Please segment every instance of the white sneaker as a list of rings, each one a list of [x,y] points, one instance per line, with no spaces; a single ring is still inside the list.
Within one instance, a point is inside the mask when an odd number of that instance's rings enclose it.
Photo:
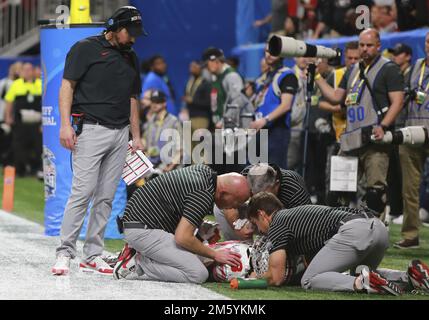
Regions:
[[[402,290],[394,283],[384,278],[376,272],[371,271],[366,267],[361,270],[361,274],[360,276],[362,281],[362,285],[368,294],[374,294],[372,293],[380,294],[384,294],[398,296],[402,294]]]
[[[419,211],[419,216],[421,221],[423,225],[424,226],[429,227],[429,213],[426,209],[422,208],[420,208]]]
[[[113,272],[113,268],[105,261],[99,256],[97,256],[90,262],[84,262],[82,261],[79,266],[80,270],[80,271],[88,273],[95,273],[95,272],[103,275],[107,275],[111,276]]]
[[[399,217],[393,219],[392,222],[394,224],[398,225],[402,225],[403,223],[403,215],[402,215],[398,216]]]
[[[59,255],[56,259],[56,263],[55,264],[52,268],[51,270],[52,274],[57,275],[66,275],[69,273],[70,267],[70,262],[71,258],[67,256],[63,255]]]
[[[118,261],[114,268],[113,275],[113,279],[117,280],[121,279],[134,280],[139,276],[136,271],[137,265],[136,258],[138,255],[135,249],[129,247],[127,243],[124,248],[121,252],[118,258]]]

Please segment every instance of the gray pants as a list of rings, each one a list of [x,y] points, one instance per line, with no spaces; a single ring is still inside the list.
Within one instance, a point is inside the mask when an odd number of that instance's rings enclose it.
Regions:
[[[302,131],[298,128],[293,128],[291,131],[291,135],[288,150],[288,157],[287,162],[288,168],[284,168],[286,169],[298,171],[301,170],[302,163],[303,149],[302,145],[303,141],[302,136],[303,135]]]
[[[341,273],[350,270],[353,274],[358,265],[367,265],[371,270],[375,270],[383,259],[385,252],[389,245],[388,231],[384,224],[378,219],[373,218],[371,219],[357,219],[349,221],[340,227],[338,231],[315,256],[309,265],[301,280],[301,284],[303,288],[321,290],[354,292],[354,287],[355,277]]]
[[[237,240],[241,240],[240,238],[234,231],[226,219],[224,214],[222,210],[220,209],[215,205],[214,208],[214,214],[216,221],[219,225],[220,230],[222,234],[224,242],[225,241]]]
[[[208,271],[197,255],[192,253],[177,245],[173,234],[157,229],[125,229],[124,233],[125,239],[131,247],[141,254],[137,256],[137,272],[140,277],[143,273],[148,280],[184,283],[195,283],[199,284],[205,282],[208,277]]]
[[[84,124],[82,133],[79,135],[73,157],[73,173],[72,190],[65,208],[60,237],[61,243],[57,250],[57,256],[60,254],[75,258],[76,254],[76,243],[90,202],[92,199],[92,207],[88,223],[87,232],[83,249],[83,260],[89,262],[95,257],[102,254],[104,246],[104,232],[111,213],[113,199],[119,183],[125,162],[129,130],[128,126],[122,129],[109,129],[100,125]]]

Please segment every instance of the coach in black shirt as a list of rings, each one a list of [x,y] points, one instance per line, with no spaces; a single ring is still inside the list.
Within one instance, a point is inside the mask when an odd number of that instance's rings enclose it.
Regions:
[[[263,191],[270,192],[277,196],[284,208],[293,208],[299,206],[311,204],[310,195],[306,189],[304,181],[302,177],[294,171],[290,170],[286,170],[281,168],[275,164],[259,163],[260,164],[251,165],[245,168],[240,174],[246,176],[251,190],[252,194],[256,194]],[[224,240],[246,240],[252,238],[254,229],[248,224],[242,221],[242,226],[237,224],[237,219],[243,219],[246,217],[240,217],[238,210],[234,209],[221,210],[215,206],[214,213],[216,220],[219,224]]]
[[[203,165],[195,165],[180,169],[171,171],[152,180],[134,192],[126,207],[122,220],[124,225],[124,233],[127,243],[140,254],[136,258],[125,249],[119,259],[119,263],[115,266],[114,275],[116,279],[123,278],[130,279],[134,270],[139,275],[144,275],[145,279],[162,281],[192,283],[201,283],[207,280],[208,274],[207,270],[197,255],[210,258],[220,263],[224,263],[234,266],[239,265],[240,260],[238,255],[223,249],[215,250],[204,245],[194,236],[196,229],[202,224],[204,216],[212,213],[214,202],[220,208],[237,208],[250,197],[250,191],[245,177],[237,173],[231,173],[218,176],[210,167]],[[134,263],[137,268],[132,268]]]
[[[112,275],[113,270],[101,257],[104,245],[104,231],[111,212],[113,199],[123,170],[130,130],[133,138],[133,150],[142,149],[139,127],[138,106],[141,85],[137,57],[131,47],[138,36],[144,33],[140,12],[135,7],[127,6],[118,9],[106,24],[106,29],[102,35],[86,38],[73,45],[67,55],[60,93],[59,107],[61,115],[60,141],[62,146],[72,151],[73,171],[72,190],[65,209],[61,230],[61,243],[57,250],[57,260],[51,272],[57,276],[69,273],[70,260],[76,257],[76,244],[90,201],[93,200],[83,252],[84,256],[80,267],[89,271]],[[72,127],[71,118],[72,114],[76,126]]]
[[[341,273],[350,270],[354,275],[357,265],[367,265],[371,270],[375,270],[382,260],[385,252],[389,245],[388,231],[384,224],[368,210],[348,208],[335,208],[323,206],[309,205],[282,210],[282,204],[272,193],[262,192],[252,197],[250,202],[248,214],[249,220],[257,225],[261,233],[268,235],[268,239],[271,243],[268,272],[264,275],[270,285],[280,286],[284,281],[286,255],[304,255],[312,260],[302,278],[301,283],[303,288],[319,290],[358,292],[366,289],[372,292],[382,292],[396,295],[401,292],[395,285],[373,272],[363,273],[357,277]]]

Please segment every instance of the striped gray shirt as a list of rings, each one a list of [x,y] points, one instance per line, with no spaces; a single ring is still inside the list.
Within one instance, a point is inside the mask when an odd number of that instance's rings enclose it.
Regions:
[[[324,247],[326,241],[336,234],[338,230],[339,222],[346,217],[361,212],[361,209],[342,207],[338,208],[316,205],[307,205],[289,209],[281,210],[274,214],[268,232],[268,238],[272,245],[270,253],[284,248],[289,255],[304,255],[307,257],[312,257]]]
[[[282,169],[274,164],[270,164],[277,172],[280,177],[280,184],[279,193],[276,195],[286,209],[293,208],[299,206],[305,205],[312,204],[310,197],[310,195],[307,190],[303,178],[299,174],[294,171]],[[241,173],[242,175],[247,176],[248,172],[252,166],[247,166]]]
[[[135,191],[127,204],[123,218],[123,222],[141,222],[151,229],[160,229],[174,234],[177,226],[182,217],[186,218],[189,222],[197,228],[200,226],[205,216],[212,213],[216,186],[217,174],[207,166],[201,165],[194,165],[181,169],[174,170],[157,177]]]

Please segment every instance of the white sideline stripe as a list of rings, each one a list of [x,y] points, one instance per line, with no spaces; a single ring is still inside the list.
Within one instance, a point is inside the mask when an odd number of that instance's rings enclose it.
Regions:
[[[202,300],[223,300],[228,298],[204,288],[199,285],[148,281],[131,281],[123,280],[117,281],[112,278],[101,275],[89,275],[78,271],[78,257],[72,263],[70,276],[53,276],[50,272],[55,259],[55,249],[59,242],[58,237],[49,237],[44,235],[44,228],[40,225],[4,211],[0,210],[0,268],[2,275],[0,282],[0,299],[22,299],[26,300],[43,299],[54,300],[69,299],[80,299],[91,300],[95,299],[112,300],[129,300],[133,299],[146,300],[174,300],[178,299],[189,300],[195,299]],[[78,241],[78,251],[81,252],[82,242]]]

